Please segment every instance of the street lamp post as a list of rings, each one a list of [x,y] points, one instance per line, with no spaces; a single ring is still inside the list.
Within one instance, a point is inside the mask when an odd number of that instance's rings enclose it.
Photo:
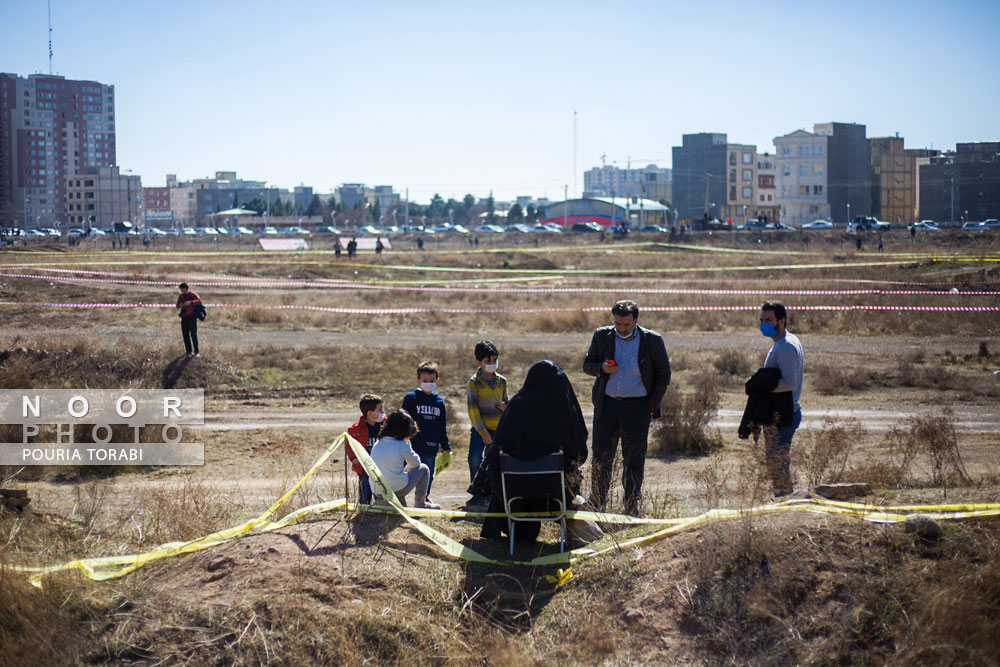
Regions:
[[[850,210],[850,204],[851,203],[847,202],[847,224],[849,225],[851,221]]]

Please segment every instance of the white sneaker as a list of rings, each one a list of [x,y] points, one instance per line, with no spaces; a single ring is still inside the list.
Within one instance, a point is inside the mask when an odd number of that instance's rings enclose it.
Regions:
[[[441,506],[438,504],[428,500],[424,500],[422,507],[425,509],[440,510]]]

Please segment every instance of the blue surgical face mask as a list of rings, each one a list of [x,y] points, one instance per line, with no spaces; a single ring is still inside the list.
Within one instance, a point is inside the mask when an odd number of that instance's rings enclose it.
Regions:
[[[778,335],[778,330],[777,326],[773,323],[761,322],[759,326],[761,333],[766,337],[772,338]]]

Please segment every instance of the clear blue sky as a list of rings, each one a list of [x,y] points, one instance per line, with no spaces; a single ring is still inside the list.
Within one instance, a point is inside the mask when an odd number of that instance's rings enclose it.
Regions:
[[[955,143],[1000,138],[1000,1],[844,1],[837,3],[785,2],[384,2],[174,2],[53,0],[54,73],[116,85],[117,150],[120,166],[142,175],[144,185],[162,185],[167,172],[186,180],[228,170],[286,188],[303,183],[325,193],[342,182],[389,184],[423,202],[435,192],[459,198],[466,193],[510,198],[519,194],[561,196],[563,184],[573,190],[573,111],[577,112],[577,189],[583,191],[583,171],[601,161],[670,164],[671,149],[685,133],[712,130],[771,151],[773,137],[830,120],[865,123],[870,136],[903,135],[908,147],[953,148]],[[0,0],[0,70],[25,75],[48,71],[45,1]]]

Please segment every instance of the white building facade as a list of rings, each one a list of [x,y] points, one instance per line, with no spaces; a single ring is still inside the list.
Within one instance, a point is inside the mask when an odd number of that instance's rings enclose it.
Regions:
[[[800,130],[774,139],[776,172],[775,177],[777,200],[782,223],[798,226],[819,219],[831,220],[831,209],[828,199],[828,136]]]

